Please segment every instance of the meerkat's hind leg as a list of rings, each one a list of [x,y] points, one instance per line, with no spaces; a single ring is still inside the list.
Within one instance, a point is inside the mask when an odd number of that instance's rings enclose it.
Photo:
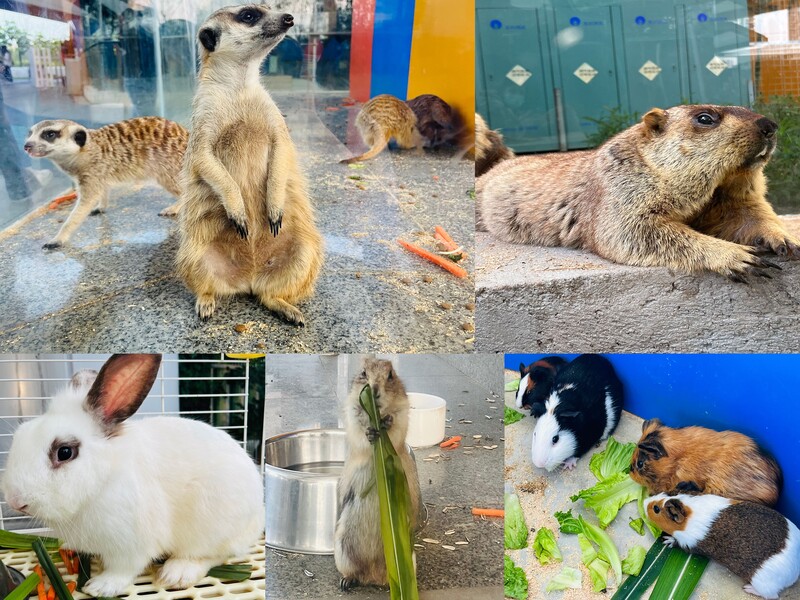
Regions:
[[[205,293],[203,294],[198,294],[195,303],[195,311],[199,318],[204,321],[209,320],[215,311],[216,305],[216,296],[212,293]]]
[[[158,216],[172,217],[178,215],[181,207],[181,189],[176,176],[171,173],[159,173],[157,176],[157,180],[160,185],[177,199],[174,203],[160,211]]]
[[[97,206],[100,201],[101,203],[104,191],[101,187],[87,186],[80,186],[76,203],[73,209],[63,224],[56,236],[47,243],[43,245],[43,249],[55,249],[64,245],[70,238],[73,233]]]
[[[180,211],[181,205],[181,201],[179,200],[169,206],[165,208],[159,212],[159,216],[170,217],[174,217],[178,215]]]
[[[108,207],[109,199],[109,194],[107,189],[101,195],[98,205],[90,212],[90,216],[94,216],[103,214],[107,211]]]

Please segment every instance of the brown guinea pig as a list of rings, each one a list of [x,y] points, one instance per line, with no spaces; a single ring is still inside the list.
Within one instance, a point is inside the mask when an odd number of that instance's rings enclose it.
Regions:
[[[662,424],[660,420],[654,419],[643,423],[642,434],[632,458],[631,477],[638,483],[648,488],[649,494],[676,492],[702,494],[714,494],[728,498],[756,502],[769,506],[777,504],[783,481],[782,472],[777,462],[746,435],[730,431],[719,432],[697,426],[673,429]]]

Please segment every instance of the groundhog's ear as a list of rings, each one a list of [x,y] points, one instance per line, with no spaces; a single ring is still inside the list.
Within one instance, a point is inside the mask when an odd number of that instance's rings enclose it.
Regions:
[[[79,147],[83,147],[87,140],[87,132],[83,129],[79,129],[74,133],[73,138],[74,140]]]
[[[662,426],[664,424],[657,418],[652,419],[643,421],[642,430],[643,433],[649,430],[652,430]]]
[[[658,108],[654,108],[644,115],[643,120],[645,131],[648,135],[657,135],[663,132],[666,126],[667,114],[664,110]]]
[[[203,47],[210,52],[214,51],[218,43],[220,35],[220,32],[213,28],[202,28],[198,35],[199,40]]]
[[[678,525],[683,522],[685,518],[685,510],[683,505],[680,500],[674,499],[669,499],[664,504],[663,508],[669,518]]]

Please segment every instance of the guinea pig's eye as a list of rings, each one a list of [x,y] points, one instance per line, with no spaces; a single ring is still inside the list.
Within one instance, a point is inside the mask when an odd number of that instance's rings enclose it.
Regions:
[[[250,24],[255,23],[258,19],[259,15],[260,14],[253,10],[247,9],[240,12],[238,16],[239,21],[246,24]]]
[[[642,469],[644,464],[644,462],[642,459],[638,459],[636,463],[637,470],[638,469]]]
[[[653,511],[655,514],[659,514],[661,510],[659,506],[658,505],[654,505],[653,507]]]
[[[554,436],[553,436],[552,440],[552,444],[554,445],[558,443],[559,439],[559,435],[558,434]]]
[[[695,117],[695,120],[698,124],[706,126],[710,126],[715,124],[715,119],[711,114],[707,113],[701,113]]]

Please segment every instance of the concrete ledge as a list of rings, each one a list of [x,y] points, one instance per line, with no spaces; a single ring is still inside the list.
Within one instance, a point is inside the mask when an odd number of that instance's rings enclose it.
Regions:
[[[714,274],[687,275],[660,268],[645,268],[616,265],[587,252],[564,249],[516,245],[499,242],[486,233],[476,235],[477,264],[476,271],[476,350],[480,352],[711,352],[800,352],[800,261],[775,259],[784,269],[773,273],[773,279],[756,278],[748,285],[734,283]],[[792,233],[800,234],[800,215],[784,218]]]

